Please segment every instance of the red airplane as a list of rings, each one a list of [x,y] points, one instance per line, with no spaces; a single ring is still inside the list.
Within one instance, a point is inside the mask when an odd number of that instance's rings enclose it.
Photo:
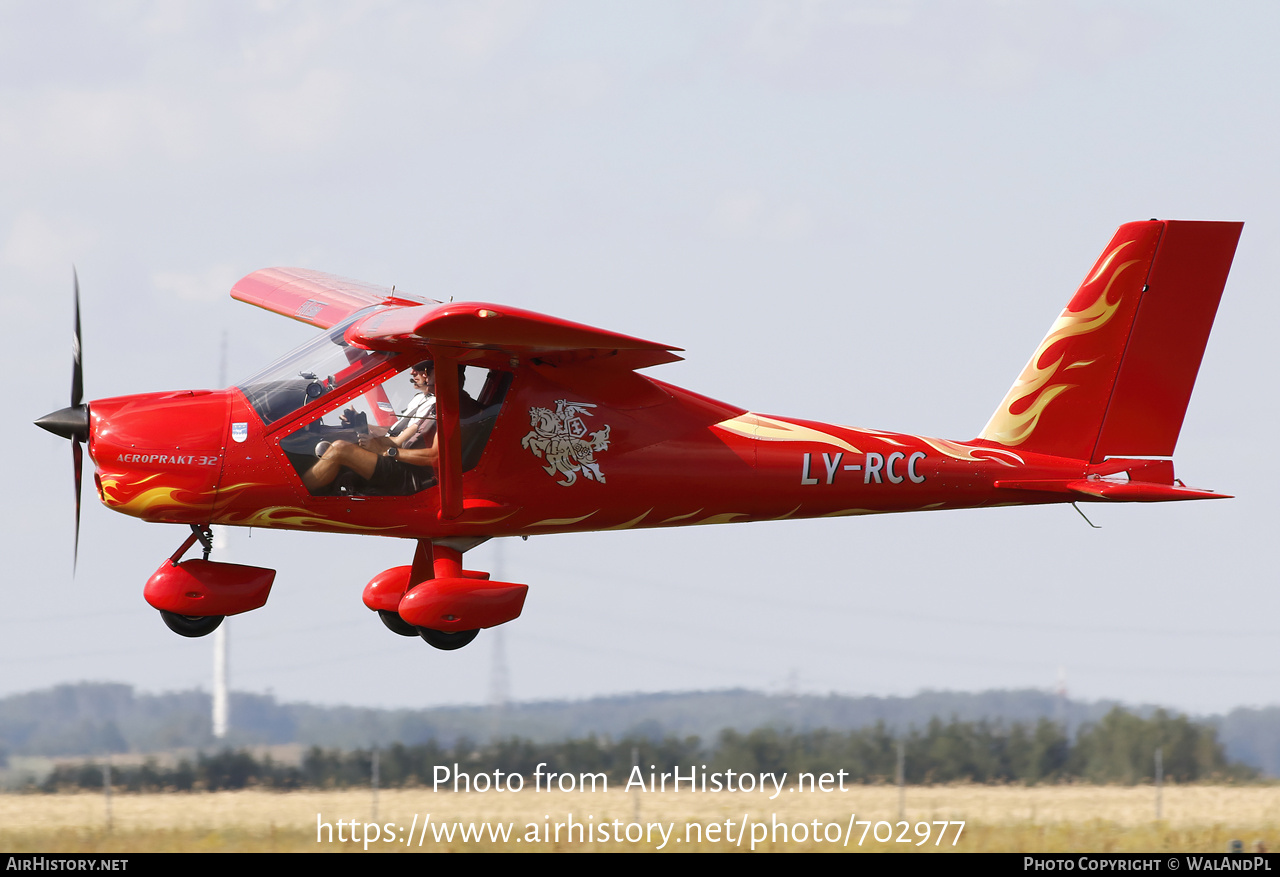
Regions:
[[[493,537],[1045,503],[1165,501],[1223,497],[1175,479],[1171,457],[1243,224],[1152,220],[1122,225],[976,440],[953,441],[758,414],[641,375],[643,368],[680,359],[672,347],[498,304],[421,301],[387,289],[305,270],[275,267],[254,272],[234,285],[232,297],[316,326],[324,333],[230,389],[139,394],[83,403],[77,287],[72,405],[36,422],[74,442],[78,541],[81,443],[88,442],[98,496],[107,507],[148,521],[189,525],[192,533],[146,584],[145,597],[177,634],[202,637],[225,617],[263,606],[274,579],[274,570],[210,561],[212,524],[384,535],[417,541],[411,564],[384,570],[365,586],[363,600],[392,631],[447,650],[465,646],[479,631],[519,617],[528,586],[497,581],[463,566],[463,553]],[[199,540],[204,559],[180,559]]]

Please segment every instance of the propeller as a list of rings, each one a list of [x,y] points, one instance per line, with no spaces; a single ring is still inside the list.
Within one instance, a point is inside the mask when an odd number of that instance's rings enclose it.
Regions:
[[[82,403],[83,389],[83,372],[78,277],[73,267],[73,305],[74,309],[73,366],[70,406],[48,414],[36,420],[35,424],[52,433],[71,440],[75,490],[75,537],[73,559],[73,569],[78,557],[78,539],[80,524],[83,459],[82,443],[87,441],[89,436],[89,407]]]

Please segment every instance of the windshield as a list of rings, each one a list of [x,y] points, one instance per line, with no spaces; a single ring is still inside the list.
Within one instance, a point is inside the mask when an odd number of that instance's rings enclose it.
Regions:
[[[328,331],[282,357],[265,369],[237,385],[265,424],[269,425],[342,385],[359,378],[395,356],[392,352],[362,350],[347,343],[343,336],[346,328],[379,308],[369,308],[358,312]]]

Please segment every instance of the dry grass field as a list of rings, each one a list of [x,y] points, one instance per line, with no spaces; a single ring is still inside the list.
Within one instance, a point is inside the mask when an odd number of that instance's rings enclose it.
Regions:
[[[958,852],[969,851],[1104,852],[1135,851],[1222,852],[1233,837],[1250,847],[1261,839],[1269,850],[1280,844],[1280,786],[1167,786],[1163,792],[1163,819],[1155,820],[1155,790],[1150,787],[1044,786],[957,786],[907,787],[905,794],[906,837],[898,824],[898,789],[887,786],[852,786],[848,792],[783,792],[773,800],[759,793],[533,793],[434,793],[429,790],[381,791],[375,804],[370,791],[272,793],[259,791],[112,796],[110,829],[102,794],[0,795],[0,850],[11,852],[354,851],[368,851],[399,852],[512,850],[523,851],[737,851],[797,851]],[[940,845],[934,821],[966,822],[956,844],[956,825],[949,825]],[[456,823],[481,829],[483,838],[464,837]],[[494,840],[490,832],[510,825],[510,838]],[[317,843],[317,821],[333,826]],[[843,843],[851,818],[855,824],[847,847]]]

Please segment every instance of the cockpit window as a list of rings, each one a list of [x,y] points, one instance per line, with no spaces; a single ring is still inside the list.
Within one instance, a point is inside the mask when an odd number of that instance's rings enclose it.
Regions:
[[[333,406],[282,439],[280,446],[312,495],[401,496],[415,494],[437,485],[435,468],[416,451],[435,447],[437,409],[434,382],[415,366],[369,388],[364,394]],[[478,465],[512,381],[511,373],[460,365],[458,406],[462,471],[466,473]],[[393,444],[399,455],[393,459],[384,455]]]
[[[394,357],[392,352],[362,350],[347,343],[343,336],[347,327],[380,308],[369,308],[358,312],[343,322],[291,352],[238,386],[265,424],[269,425],[340,386],[357,379]]]

